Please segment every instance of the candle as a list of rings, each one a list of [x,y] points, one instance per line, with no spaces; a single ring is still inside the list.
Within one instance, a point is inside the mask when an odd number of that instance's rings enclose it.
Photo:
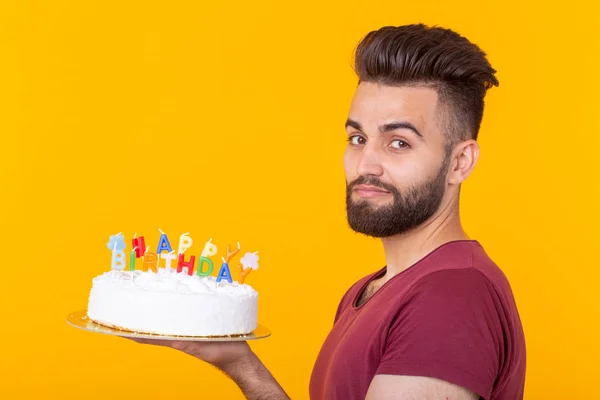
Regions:
[[[143,258],[142,270],[144,271],[148,271],[150,269],[157,273],[158,272],[157,267],[157,254],[153,253],[146,252],[146,253]]]
[[[239,274],[238,277],[238,283],[243,284],[245,279],[252,270],[258,269],[258,261],[259,257],[257,255],[258,251],[252,253],[248,252],[240,259],[240,263],[238,267]]]
[[[108,241],[107,246],[112,252],[111,263],[111,269],[116,270],[125,270],[125,251],[124,253],[125,246],[125,242],[123,237],[120,231],[118,234],[110,236]]]
[[[171,252],[163,254],[160,255],[161,258],[165,260],[165,268],[169,270],[171,270],[171,261],[177,258],[177,255],[174,254],[174,251],[171,251]]]
[[[238,247],[231,252],[229,244],[226,247],[226,257],[222,258],[223,262],[218,275],[216,281],[219,282],[225,278],[229,283],[232,283],[231,273],[229,268],[228,263],[235,255],[239,253],[240,249],[240,245],[238,241]]]
[[[189,237],[189,233],[183,233],[180,237],[180,239],[178,249],[178,254],[182,254],[193,245],[193,240]]]
[[[213,261],[209,258],[205,257],[200,257],[197,271],[197,275],[200,276],[207,276],[211,275],[212,271],[213,271],[214,267]],[[202,268],[204,263],[208,264],[208,268],[207,271],[202,271]]]
[[[112,253],[112,262],[111,269],[116,270],[124,270],[125,268],[125,254],[123,250],[117,250],[115,249]]]
[[[135,270],[135,266],[137,255],[137,251],[136,253],[137,247],[134,247],[130,253],[130,258],[129,269],[130,271],[134,271]]]
[[[134,237],[132,241],[132,247],[136,249],[136,258],[140,258],[144,255],[147,250],[147,246],[145,245],[145,241],[143,236],[142,236],[138,238]]]
[[[190,277],[193,273],[194,266],[195,260],[195,256],[190,256],[190,261],[186,262],[184,254],[179,254],[178,263],[176,272],[180,274],[183,270],[183,267],[187,267],[187,272]]]
[[[172,252],[172,248],[167,237],[167,236],[162,230],[158,229],[161,234],[159,241],[159,243],[157,249],[156,254],[160,254],[164,249],[168,252]]]
[[[205,245],[201,254],[201,256],[205,257],[207,256],[209,257],[214,256],[217,252],[217,247],[213,244],[211,243],[212,239],[211,237],[205,244]]]
[[[239,253],[240,249],[240,246],[238,241],[238,245],[237,249],[234,249],[234,251],[230,251],[230,246],[228,245],[226,246],[226,250],[227,254],[224,260],[225,263],[228,263],[235,255]]]
[[[220,269],[219,273],[216,279],[217,283],[224,279],[228,281],[230,283],[232,283],[231,273],[228,265],[225,259],[226,258],[222,258],[223,262]]]
[[[238,282],[241,284],[243,284],[245,279],[247,276],[252,270],[251,268],[244,268],[242,264],[239,264],[238,267],[238,273],[239,271],[238,278]]]

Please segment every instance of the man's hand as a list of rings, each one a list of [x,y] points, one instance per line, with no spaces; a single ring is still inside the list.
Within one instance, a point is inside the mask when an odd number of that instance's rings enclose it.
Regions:
[[[184,352],[201,360],[213,365],[226,372],[228,368],[235,367],[236,364],[247,364],[252,358],[256,357],[246,342],[218,342],[161,340],[130,338],[134,341],[143,344],[149,344],[170,347]]]
[[[213,365],[221,370],[236,382],[246,397],[252,400],[285,400],[289,398],[271,374],[253,352],[247,342],[216,342],[194,341],[178,341],[129,338],[138,343],[156,345],[174,348]]]

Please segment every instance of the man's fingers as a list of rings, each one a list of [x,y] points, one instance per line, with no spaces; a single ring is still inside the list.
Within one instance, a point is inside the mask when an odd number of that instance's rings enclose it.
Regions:
[[[168,340],[150,339],[144,338],[140,338],[126,337],[126,338],[138,343],[142,344],[146,344],[164,346],[171,347],[172,341]]]
[[[171,347],[196,357],[200,357],[199,351],[202,344],[193,342],[194,341],[174,341],[171,343]]]
[[[186,341],[173,341],[171,345],[173,348],[179,350],[184,351],[184,348],[186,348]]]
[[[196,355],[198,345],[192,341],[180,341],[157,339],[141,338],[129,337],[125,337],[125,338],[141,344],[145,344],[162,346],[171,347],[178,350],[194,355]]]

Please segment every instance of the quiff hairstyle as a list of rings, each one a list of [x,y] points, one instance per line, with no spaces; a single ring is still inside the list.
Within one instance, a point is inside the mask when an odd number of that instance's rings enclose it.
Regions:
[[[440,119],[446,138],[447,150],[451,150],[453,146],[461,141],[469,139],[477,139],[484,109],[484,97],[489,88],[500,85],[495,76],[496,70],[492,68],[483,51],[476,45],[452,30],[439,27],[429,27],[423,24],[413,24],[395,27],[387,26],[367,34],[358,45],[355,53],[354,68],[360,82],[369,82],[392,86],[426,86],[434,88],[438,94],[438,104],[440,108]]]

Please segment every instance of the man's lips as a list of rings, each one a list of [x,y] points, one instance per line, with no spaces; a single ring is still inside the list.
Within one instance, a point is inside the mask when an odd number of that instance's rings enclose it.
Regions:
[[[357,185],[353,190],[358,196],[366,198],[371,198],[384,196],[390,193],[390,192],[386,190],[379,187],[368,185]]]

